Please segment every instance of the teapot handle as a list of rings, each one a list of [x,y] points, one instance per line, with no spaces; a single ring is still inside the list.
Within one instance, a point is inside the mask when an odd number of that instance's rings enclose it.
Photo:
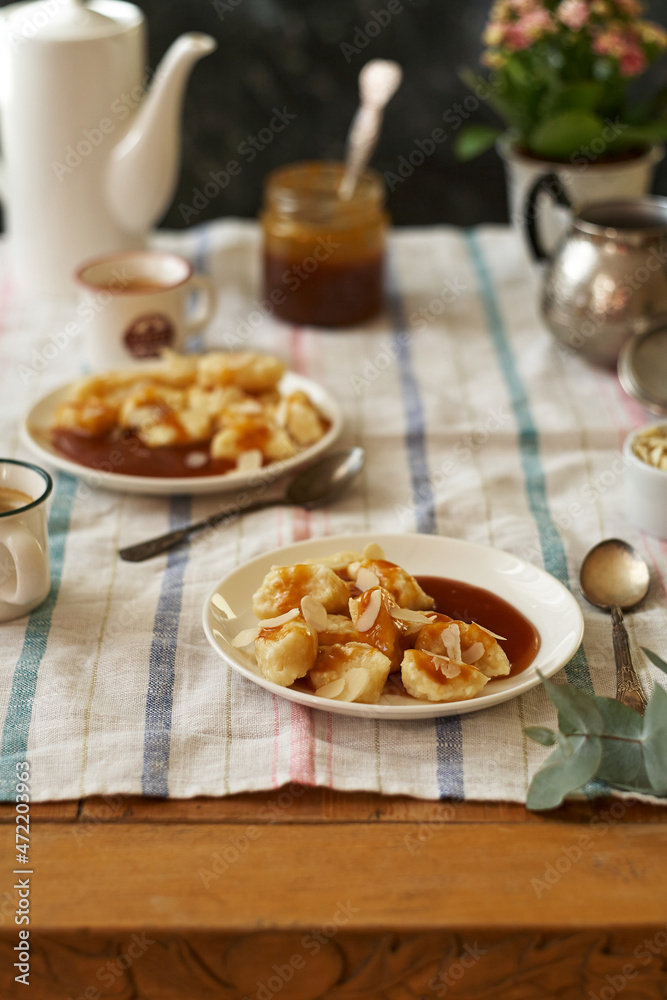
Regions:
[[[554,173],[542,174],[535,182],[528,193],[524,209],[524,227],[527,239],[535,260],[540,261],[548,259],[550,255],[543,247],[538,230],[539,213],[538,204],[538,199],[541,192],[549,194],[555,203],[566,208],[571,208],[572,204],[558,175]]]

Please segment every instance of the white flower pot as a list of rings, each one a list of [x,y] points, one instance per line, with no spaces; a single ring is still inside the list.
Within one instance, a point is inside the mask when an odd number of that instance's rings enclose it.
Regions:
[[[497,149],[505,164],[508,194],[508,207],[512,223],[523,233],[526,201],[533,184],[541,175],[554,173],[558,175],[573,205],[577,206],[592,202],[643,196],[651,190],[655,168],[664,156],[663,146],[653,146],[643,155],[617,162],[602,162],[588,161],[585,156],[577,156],[575,160],[587,162],[566,163],[537,159],[518,152],[510,140],[504,137],[498,141]],[[564,231],[569,213],[545,197],[540,206],[539,230],[545,248],[552,249]]]

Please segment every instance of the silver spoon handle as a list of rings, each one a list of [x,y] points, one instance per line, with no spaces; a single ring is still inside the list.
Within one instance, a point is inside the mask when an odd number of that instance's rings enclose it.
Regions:
[[[617,698],[621,703],[643,715],[647,704],[647,700],[632,662],[627,632],[624,623],[622,612],[617,605],[611,608],[613,645],[616,664],[617,686]]]
[[[218,512],[201,521],[192,523],[184,528],[176,529],[157,537],[120,550],[118,554],[123,560],[133,562],[141,562],[154,557],[187,541],[192,534],[213,527],[227,520],[234,520],[239,516],[273,506],[285,503],[285,497],[279,497],[262,499],[242,508],[228,508]]]

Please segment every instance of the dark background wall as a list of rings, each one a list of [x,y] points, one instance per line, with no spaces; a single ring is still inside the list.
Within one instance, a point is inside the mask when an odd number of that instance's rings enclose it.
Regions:
[[[347,130],[357,103],[357,72],[370,57],[398,59],[405,71],[404,83],[387,110],[385,128],[373,162],[379,171],[395,171],[400,159],[443,124],[442,115],[470,93],[456,73],[464,65],[479,69],[480,38],[491,0],[391,0],[392,15],[385,0],[139,0],[149,25],[149,67],[154,69],[171,41],[186,30],[209,32],[218,40],[218,50],[196,66],[186,96],[182,172],[178,192],[162,225],[178,228],[222,215],[253,217],[259,209],[263,176],[274,167],[300,158],[341,157]],[[451,223],[463,225],[507,220],[502,164],[493,150],[472,163],[457,163],[452,150],[454,133],[445,125],[448,136],[412,177],[396,185],[389,200],[394,221],[399,224]],[[238,152],[242,143],[269,126],[276,107],[296,117],[248,162],[250,154]],[[232,159],[243,168],[204,208],[193,209],[194,194]],[[666,0],[650,0],[648,15],[667,25]],[[667,56],[652,72],[654,81],[667,86]],[[655,190],[667,195],[667,165],[662,165]],[[475,119],[496,123],[493,113],[482,104]],[[372,37],[379,19],[388,22]]]

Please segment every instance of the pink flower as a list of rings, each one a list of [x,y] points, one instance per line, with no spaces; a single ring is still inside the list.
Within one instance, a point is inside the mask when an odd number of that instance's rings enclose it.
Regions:
[[[490,21],[485,28],[483,35],[483,40],[485,44],[494,47],[500,45],[503,40],[505,33],[505,26],[497,21]]]
[[[643,53],[638,47],[630,45],[629,44],[620,60],[620,68],[621,74],[627,77],[639,75],[647,68],[647,62]]]
[[[599,55],[608,55],[618,59],[621,59],[625,53],[627,46],[626,40],[618,29],[609,29],[599,33],[595,38],[593,42],[593,51]]]
[[[509,25],[505,32],[505,43],[508,48],[517,51],[527,48],[545,34],[553,30],[554,26],[551,16],[545,8],[535,8],[529,10],[514,23]]]
[[[584,0],[562,0],[556,11],[556,15],[562,23],[573,31],[579,31],[587,21],[589,16],[589,8]]]

